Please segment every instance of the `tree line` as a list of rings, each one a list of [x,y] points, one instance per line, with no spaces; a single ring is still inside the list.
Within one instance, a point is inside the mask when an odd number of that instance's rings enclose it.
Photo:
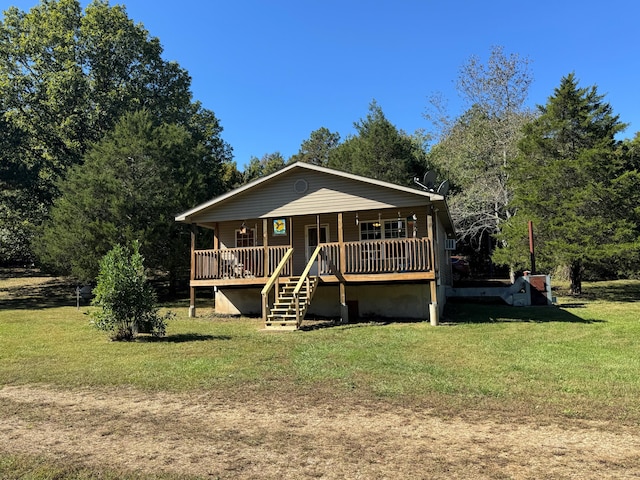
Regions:
[[[124,6],[110,6],[107,1],[95,0],[83,11],[78,0],[43,0],[27,13],[13,7],[5,11],[0,27],[0,258],[4,264],[35,262],[50,270],[88,280],[96,278],[99,259],[117,243],[128,244],[137,239],[149,266],[176,273],[180,262],[176,252],[188,248],[188,239],[172,220],[176,212],[226,191],[225,172],[232,160],[232,149],[221,137],[222,128],[214,113],[192,99],[190,75],[176,63],[163,60],[160,42],[128,17]]]
[[[627,128],[595,86],[581,87],[575,73],[566,74],[544,104],[532,110],[525,105],[532,80],[529,59],[516,54],[508,54],[499,46],[493,48],[485,65],[474,55],[460,69],[456,88],[467,107],[461,115],[451,117],[441,96],[432,97],[425,116],[432,126],[431,131],[408,134],[397,129],[385,116],[380,106],[374,100],[366,117],[354,123],[356,132],[340,143],[340,136],[323,127],[313,132],[302,144],[299,152],[286,162],[278,153],[252,159],[243,177],[245,182],[277,170],[292,161],[304,161],[399,184],[414,186],[413,180],[429,169],[452,184],[448,201],[462,249],[494,265],[505,265],[513,271],[531,269],[528,228],[529,221],[534,223],[538,267],[540,271],[567,274],[573,293],[580,294],[584,275],[595,278],[636,276],[640,265],[640,178],[639,173],[640,133],[632,139],[619,140],[617,136]]]
[[[569,272],[573,291],[579,294],[583,274],[630,275],[638,271],[639,233],[638,170],[640,138],[617,140],[625,126],[595,87],[581,87],[575,73],[568,73],[543,105],[531,110],[525,106],[532,77],[528,59],[494,46],[486,63],[473,56],[460,69],[456,87],[466,106],[461,115],[450,115],[442,98],[433,96],[424,115],[432,129],[409,134],[397,129],[373,100],[365,117],[354,123],[355,133],[344,138],[322,126],[302,142],[298,153],[287,159],[277,152],[251,158],[241,172],[233,160],[232,149],[222,138],[222,127],[214,113],[192,99],[190,77],[177,63],[164,61],[160,42],[128,17],[125,8],[94,0],[83,12],[77,0],[44,0],[28,12],[8,8],[0,25],[0,262],[36,262],[47,269],[86,280],[96,279],[100,259],[114,245],[138,242],[148,266],[178,276],[186,268],[189,234],[172,220],[176,213],[279,169],[292,162],[302,161],[408,186],[429,170],[452,185],[447,199],[463,247],[514,269],[528,268],[527,221],[535,222],[539,268],[547,272],[562,266]]]

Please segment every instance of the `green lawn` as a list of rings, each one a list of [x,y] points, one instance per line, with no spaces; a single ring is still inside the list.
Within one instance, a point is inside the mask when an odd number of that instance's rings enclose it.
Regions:
[[[129,386],[145,390],[189,391],[223,390],[232,395],[269,393],[329,395],[333,398],[372,400],[427,405],[454,413],[466,408],[519,413],[609,420],[640,423],[640,289],[640,282],[610,282],[584,285],[585,296],[577,299],[559,296],[559,307],[537,307],[521,308],[496,305],[451,304],[441,327],[433,327],[427,322],[412,323],[372,322],[286,333],[264,333],[259,320],[218,318],[200,308],[201,318],[188,320],[185,307],[180,307],[163,340],[145,338],[129,343],[113,342],[89,325],[88,307],[74,308],[72,298],[57,302],[18,297],[19,281],[0,277],[0,384],[44,383],[67,388]]]

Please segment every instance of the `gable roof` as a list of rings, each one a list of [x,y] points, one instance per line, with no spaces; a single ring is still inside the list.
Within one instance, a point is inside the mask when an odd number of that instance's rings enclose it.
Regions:
[[[235,219],[242,217],[266,218],[276,216],[285,216],[292,213],[286,211],[286,207],[301,209],[304,202],[313,206],[313,213],[370,209],[390,207],[378,198],[390,198],[405,205],[427,203],[434,204],[447,230],[452,232],[453,228],[445,198],[438,194],[365,177],[329,168],[301,162],[297,162],[267,176],[255,180],[247,184],[216,197],[176,216],[175,221],[189,223]],[[296,191],[295,198],[292,194],[297,187],[275,190],[286,177],[298,181],[304,191]],[[214,219],[220,212],[229,211],[227,215],[234,215],[230,211],[229,205],[244,206],[242,214],[235,210],[236,217],[224,216]],[[308,185],[304,178],[318,178],[313,187],[307,192]],[[257,196],[259,192],[272,192],[257,200],[252,196]],[[336,202],[325,201],[330,198],[337,198]]]

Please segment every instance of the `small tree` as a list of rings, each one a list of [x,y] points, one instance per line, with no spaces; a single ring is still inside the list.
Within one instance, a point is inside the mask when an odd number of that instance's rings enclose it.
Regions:
[[[94,291],[95,295],[92,305],[100,308],[91,313],[95,327],[109,333],[112,340],[132,340],[139,331],[147,331],[155,336],[164,336],[166,331],[166,321],[174,316],[172,311],[160,316],[156,305],[157,297],[155,291],[147,282],[143,264],[144,260],[139,251],[139,243],[134,241],[132,251],[118,244],[104,256],[101,262],[97,285]]]

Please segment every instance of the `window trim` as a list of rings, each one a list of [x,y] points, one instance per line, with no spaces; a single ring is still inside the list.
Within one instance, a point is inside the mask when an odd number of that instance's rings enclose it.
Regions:
[[[242,229],[235,229],[234,240],[235,248],[244,248],[255,247],[257,243],[257,233],[256,228],[246,228],[247,232],[246,237],[247,235],[247,239],[252,237],[248,235],[250,231],[252,235],[253,244],[249,245],[245,245],[239,246],[238,243],[239,236],[244,234],[240,234],[241,230]]]
[[[366,220],[358,222],[360,226],[359,233],[360,241],[365,241],[386,240],[402,238],[408,238],[408,231],[407,220],[403,218],[386,218],[388,219],[372,220]],[[380,238],[363,238],[363,229],[364,225],[371,225],[374,229],[368,229],[367,232],[375,232],[376,227],[380,233]],[[397,229],[398,222],[402,223],[403,236],[388,236],[388,233]],[[377,227],[374,225],[379,222],[381,224]],[[386,228],[388,224],[390,228]]]

